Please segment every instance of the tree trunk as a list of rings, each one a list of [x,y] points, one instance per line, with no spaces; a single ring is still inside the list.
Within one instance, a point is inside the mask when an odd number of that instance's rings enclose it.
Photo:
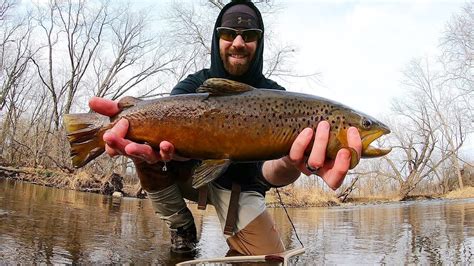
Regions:
[[[337,195],[337,196],[341,201],[342,202],[346,202],[346,201],[348,197],[355,188],[355,185],[359,178],[359,176],[357,176],[357,177],[353,179],[351,183],[344,191]]]
[[[410,182],[407,181],[402,183],[399,191],[397,200],[402,201],[406,200],[407,199],[409,194],[413,188],[410,183]]]
[[[464,188],[463,180],[461,171],[459,163],[459,161],[455,155],[453,153],[453,162],[458,180],[459,188],[462,189]]]

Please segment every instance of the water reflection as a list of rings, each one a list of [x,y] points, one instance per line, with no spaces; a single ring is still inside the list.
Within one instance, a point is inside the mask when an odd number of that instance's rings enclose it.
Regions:
[[[387,263],[414,264],[458,264],[474,261],[473,253],[474,249],[474,199],[469,200],[443,201],[445,200],[388,204],[351,207],[339,207],[324,209],[290,210],[290,214],[296,226],[298,232],[302,232],[301,237],[303,243],[307,243],[305,256],[300,257],[299,262],[314,263],[346,264],[351,261],[359,264]],[[287,228],[285,232],[287,243],[294,248],[298,246],[296,239]]]
[[[119,199],[92,194],[48,188],[0,179],[0,261],[7,262],[38,263],[151,263],[172,264],[184,260],[169,253],[169,234],[165,226],[154,214],[148,200]],[[474,199],[466,200],[413,202],[345,207],[298,209],[288,210],[306,250],[305,255],[295,258],[294,263],[323,264],[346,264],[350,263],[367,264],[381,263],[426,264],[464,264],[474,261]],[[226,255],[227,249],[214,209],[209,208],[205,212],[193,210],[200,237],[198,257],[207,258]],[[283,209],[271,209],[286,246],[295,249],[300,246]]]

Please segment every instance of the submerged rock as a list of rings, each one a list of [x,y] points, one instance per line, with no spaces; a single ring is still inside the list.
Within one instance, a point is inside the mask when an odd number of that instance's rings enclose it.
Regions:
[[[116,192],[113,192],[112,197],[119,197],[119,198],[123,197],[123,193],[118,191],[114,191]]]

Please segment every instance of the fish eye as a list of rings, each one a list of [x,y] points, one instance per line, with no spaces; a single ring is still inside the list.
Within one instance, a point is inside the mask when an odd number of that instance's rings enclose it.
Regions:
[[[362,121],[362,126],[365,128],[369,128],[372,124],[372,123],[369,119],[365,119],[365,117]]]

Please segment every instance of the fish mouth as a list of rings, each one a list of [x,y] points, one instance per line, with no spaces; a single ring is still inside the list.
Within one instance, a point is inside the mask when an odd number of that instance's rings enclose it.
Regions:
[[[361,136],[362,144],[362,156],[360,157],[367,158],[371,158],[383,156],[389,153],[392,149],[391,147],[385,148],[373,147],[375,146],[370,145],[374,141],[380,137],[382,136],[390,133],[390,130],[386,128],[381,128],[383,129],[375,129],[370,131],[362,132]]]

